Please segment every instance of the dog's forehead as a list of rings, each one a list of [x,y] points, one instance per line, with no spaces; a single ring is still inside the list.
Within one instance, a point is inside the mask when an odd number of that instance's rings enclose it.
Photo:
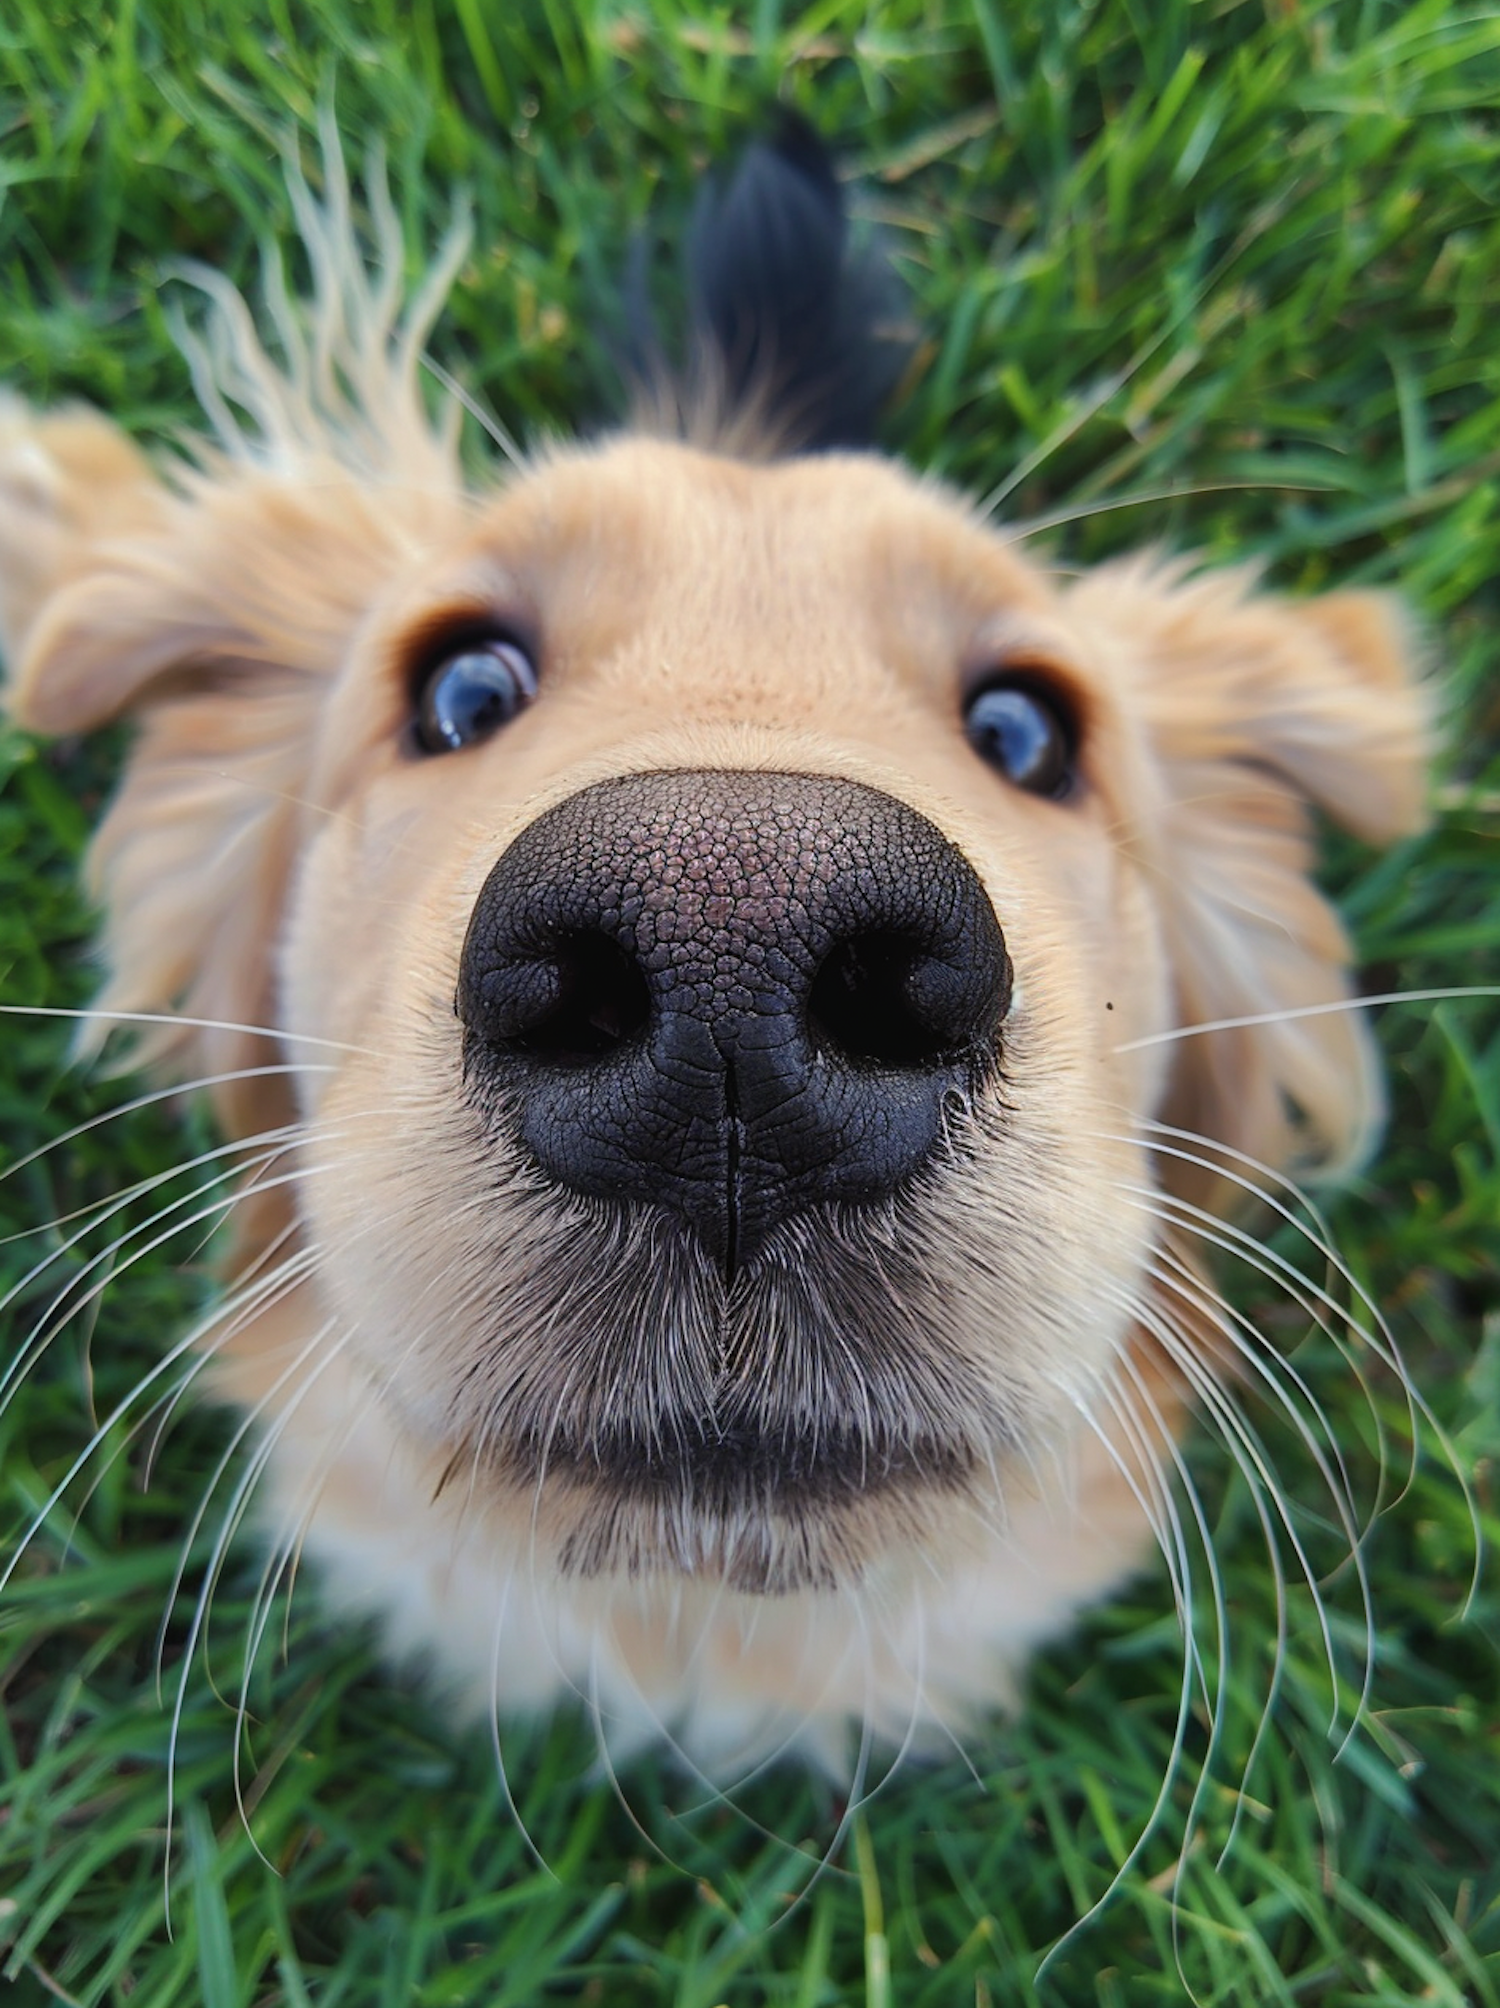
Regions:
[[[556,452],[509,486],[488,508],[477,527],[478,545],[512,570],[546,624],[605,616],[614,622],[670,621],[672,625],[809,636],[822,627],[884,635],[938,630],[944,649],[959,648],[982,624],[1009,616],[1056,617],[1057,596],[1046,574],[1001,537],[979,526],[958,496],[874,454],[821,455],[763,464],[747,463],[667,441],[627,437],[599,447]]]

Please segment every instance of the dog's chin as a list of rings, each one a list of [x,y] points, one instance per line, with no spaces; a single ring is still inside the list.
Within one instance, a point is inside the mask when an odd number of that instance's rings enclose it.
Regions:
[[[900,1487],[890,1486],[837,1505],[763,1496],[737,1513],[690,1489],[654,1497],[618,1493],[605,1486],[564,1488],[549,1500],[557,1571],[563,1578],[641,1582],[681,1580],[715,1583],[748,1596],[770,1597],[802,1592],[834,1592],[872,1579],[884,1565],[932,1546],[939,1532],[936,1508],[941,1488],[926,1478]]]
[[[566,1576],[706,1578],[755,1595],[837,1587],[858,1579],[890,1551],[924,1545],[937,1510],[988,1477],[1014,1426],[965,1354],[942,1279],[912,1257],[900,1200],[880,1209],[812,1209],[776,1228],[757,1258],[728,1283],[689,1229],[652,1208],[595,1201],[547,1240],[545,1267],[516,1299],[529,1307],[523,1330],[511,1321],[469,1375],[451,1416],[458,1445],[449,1470],[483,1471],[488,1489],[529,1516],[532,1533]]]

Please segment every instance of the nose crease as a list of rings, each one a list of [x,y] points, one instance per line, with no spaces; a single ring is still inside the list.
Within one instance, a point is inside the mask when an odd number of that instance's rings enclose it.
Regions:
[[[726,1056],[724,1074],[725,1139],[725,1220],[723,1266],[726,1279],[732,1281],[739,1269],[740,1261],[742,1198],[740,1187],[743,1152],[743,1135],[735,1063]]]
[[[939,1148],[950,1100],[996,1063],[1012,975],[1002,930],[973,867],[935,825],[894,797],[861,784],[818,775],[689,770],[626,777],[580,790],[523,830],[496,862],[475,904],[461,956],[457,1002],[470,1086],[550,1177],[569,1190],[676,1213],[732,1280],[782,1221],[811,1205],[884,1200]]]

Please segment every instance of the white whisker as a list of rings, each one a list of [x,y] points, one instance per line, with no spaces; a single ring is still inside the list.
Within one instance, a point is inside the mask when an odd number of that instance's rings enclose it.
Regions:
[[[130,1425],[117,1445],[103,1459],[80,1500],[74,1515],[74,1528],[108,1472],[154,1422],[142,1464],[140,1482],[143,1489],[149,1487],[154,1466],[174,1412],[195,1381],[214,1363],[218,1355],[242,1327],[246,1316],[257,1314],[265,1306],[236,1287],[236,1300],[243,1298],[242,1314],[202,1345],[174,1384],[163,1390]],[[99,1427],[90,1396],[90,1426],[95,1429]],[[176,1597],[176,1581],[167,1601],[168,1612]],[[158,1676],[160,1668],[161,1632],[158,1636]]]
[[[1184,1656],[1173,1731],[1162,1780],[1140,1831],[1104,1891],[1048,1949],[1033,1975],[1033,1985],[1039,1987],[1054,1964],[1100,1913],[1141,1856],[1162,1820],[1185,1751],[1196,1679],[1208,1693],[1203,1670],[1197,1654],[1190,1596],[1181,1607],[1184,1612]],[[1086,1405],[1080,1405],[1080,1415],[1134,1493],[1139,1481]],[[1194,1491],[1186,1477],[1171,1434],[1136,1374],[1131,1374],[1137,1399],[1144,1399],[1189,1495]],[[1180,1574],[1173,1578],[1187,1586],[1191,1580],[1186,1541],[1174,1501],[1169,1507]],[[1209,1557],[1211,1567],[1214,1555],[1210,1546]]]
[[[330,1038],[288,1032],[286,1028],[195,1017],[177,1013],[158,1013],[87,1007],[61,1007],[0,1004],[0,1014],[126,1025],[149,1025],[218,1031],[269,1039],[273,1041],[377,1058],[379,1054],[373,1049]]]
[[[172,1083],[138,1095],[56,1136],[0,1169],[0,1183],[54,1151],[111,1122],[158,1104],[232,1083],[261,1078],[331,1072],[331,1066],[317,1064],[277,1063],[263,1066],[224,1071]],[[0,1237],[0,1245],[22,1236]],[[253,1143],[254,1139],[236,1141]]]
[[[236,1184],[230,1192],[189,1213],[206,1194],[242,1176],[247,1166],[237,1163],[212,1178],[203,1181],[115,1239],[95,1254],[72,1276],[41,1313],[0,1378],[0,1409],[5,1405],[57,1335],[127,1269],[205,1220],[215,1227],[245,1197],[246,1187]],[[0,1301],[0,1311],[101,1224],[145,1192],[182,1175],[175,1166],[170,1171],[138,1185],[118,1201],[111,1203],[25,1274]],[[285,1153],[278,1147],[251,1161],[251,1172],[275,1161]],[[141,1241],[122,1266],[117,1259],[132,1241]],[[226,1146],[194,1162],[225,1154]],[[96,1279],[87,1289],[79,1290],[91,1275]]]
[[[110,1432],[126,1416],[137,1399],[186,1354],[196,1348],[224,1314],[219,1305],[183,1337],[175,1342],[161,1358],[151,1365],[90,1436],[22,1534],[11,1557],[0,1572],[0,1591],[7,1587],[33,1539]],[[182,1229],[178,1225],[131,1258],[138,1259]],[[290,1183],[309,1175],[306,1167],[270,1184]]]
[[[160,1684],[168,1627],[182,1588],[192,1550],[216,1490],[253,1427],[311,1348],[305,1346],[266,1392],[240,1419],[209,1475],[181,1543],[178,1562],[165,1603],[157,1640],[157,1676]],[[256,1280],[254,1287],[244,1291],[223,1331],[214,1333],[204,1360],[233,1343],[251,1320],[257,1320],[289,1296],[317,1270],[316,1256],[308,1250],[296,1249],[274,1269]]]
[[[1299,480],[1227,481],[1184,484],[1131,492],[1120,496],[1108,496],[1044,515],[1006,523],[1006,534],[1020,539],[1045,534],[1100,515],[1219,494],[1248,493],[1318,494],[1336,492],[1327,484]]]
[[[142,1197],[187,1176],[209,1163],[231,1159],[241,1151],[265,1151],[272,1157],[295,1145],[306,1132],[298,1122],[214,1146],[94,1201],[0,1240],[0,1246],[20,1244],[80,1221],[85,1224],[52,1249],[0,1298],[0,1311],[5,1311],[18,1295],[66,1253],[76,1247],[108,1219],[113,1218]],[[244,1166],[232,1164],[221,1176],[194,1188],[187,1198],[235,1176]]]
[[[1175,1043],[1190,1038],[1221,1032],[1299,1021],[1346,1012],[1412,1003],[1459,1001],[1500,997],[1500,986],[1470,985],[1437,987],[1359,995],[1302,1006],[1288,1006],[1277,1010],[1197,1022],[1124,1042],[1113,1048],[1114,1054],[1121,1055]]]
[[[174,1824],[177,1750],[193,1664],[230,1543],[280,1439],[310,1388],[341,1352],[344,1340],[327,1347],[310,1375],[262,1437],[235,1488],[221,1521],[188,1629],[171,1713],[167,1751],[165,1826],[169,1838]],[[292,1377],[324,1343],[335,1323],[331,1319],[313,1333],[262,1398],[247,1411],[208,1486],[183,1547],[186,1551],[201,1524],[214,1490],[235,1449]],[[165,1904],[170,1908],[171,1849],[169,1845],[163,1867]],[[268,1868],[272,1866],[249,1833],[250,1844]]]
[[[253,1292],[283,1276],[297,1249],[297,1229],[290,1223],[225,1285],[221,1301],[227,1317],[223,1331],[216,1331],[210,1347],[182,1377],[175,1388],[164,1393],[142,1419],[143,1423],[155,1414],[158,1418],[147,1445],[141,1476],[142,1487],[148,1487],[177,1407],[204,1366],[238,1337],[263,1308],[273,1308],[279,1297],[275,1294],[264,1302]],[[292,1256],[282,1253],[291,1244]]]
[[[561,1881],[536,1840],[522,1814],[512,1787],[501,1734],[500,1669],[513,1576],[507,1575],[502,1587],[493,1624],[489,1698],[486,1723],[497,1775],[506,1806],[527,1849],[540,1870],[555,1884]]]
[[[1282,1288],[1338,1344],[1340,1328],[1354,1334],[1396,1377],[1413,1419],[1412,1459],[1414,1468],[1421,1434],[1436,1442],[1466,1502],[1474,1543],[1475,1559],[1469,1597],[1476,1593],[1483,1546],[1479,1501],[1455,1445],[1401,1357],[1382,1320],[1372,1330],[1328,1292],[1274,1250],[1229,1221],[1222,1220],[1181,1199],[1150,1188],[1120,1188],[1179,1228],[1242,1260]],[[1329,1249],[1330,1264],[1343,1273],[1344,1266]],[[1309,1296],[1321,1311],[1306,1302]],[[1362,1299],[1365,1292],[1352,1285]],[[1323,1312],[1335,1322],[1326,1323]]]

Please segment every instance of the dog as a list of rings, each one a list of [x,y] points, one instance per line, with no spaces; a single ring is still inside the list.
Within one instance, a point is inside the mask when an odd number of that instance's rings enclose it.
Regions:
[[[332,1607],[377,1617],[394,1656],[423,1661],[454,1709],[512,1714],[583,1693],[619,1751],[662,1737],[714,1778],[786,1751],[846,1774],[855,1735],[922,1749],[1012,1698],[1029,1653],[1123,1581],[1171,1525],[1172,1446],[1188,1415],[1245,1371],[1246,1340],[1214,1291],[1206,1251],[1286,1175],[1355,1165],[1380,1125],[1381,1090],[1338,917],[1313,880],[1315,812],[1378,844],[1420,824],[1432,732],[1417,643],[1398,601],[1362,590],[1291,601],[1232,571],[1150,553],[1067,579],[959,496],[871,450],[871,426],[903,358],[879,261],[851,250],[839,187],[813,137],[792,123],[753,149],[694,235],[691,351],[674,373],[642,336],[636,423],[472,482],[424,395],[421,354],[459,250],[403,305],[396,224],[376,197],[377,264],[364,263],[336,158],[322,203],[292,182],[314,283],[307,303],[275,312],[276,360],[226,281],[203,273],[212,321],[190,348],[214,440],[156,468],[102,415],[6,407],[0,426],[0,615],[14,718],[44,736],[133,722],[123,778],[92,851],[108,973],[94,1025],[136,1024],[141,1059],[206,1096],[238,1162],[220,1304],[167,1358],[235,1408],[274,1575],[310,1557]]]

